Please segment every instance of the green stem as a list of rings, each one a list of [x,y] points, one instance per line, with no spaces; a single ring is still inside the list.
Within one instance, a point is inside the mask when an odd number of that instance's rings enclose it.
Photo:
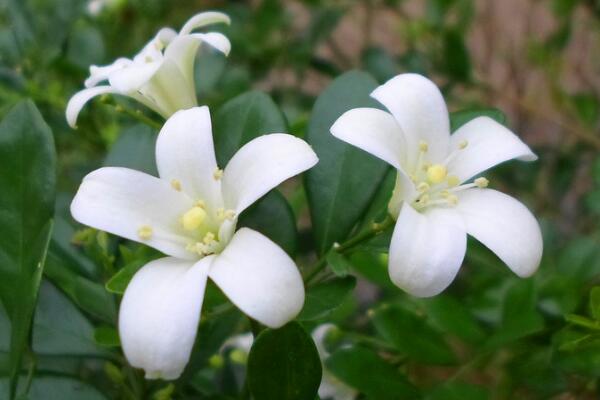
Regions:
[[[147,116],[139,109],[132,109],[121,104],[117,104],[112,101],[109,97],[102,97],[102,101],[103,103],[113,107],[116,112],[120,113],[125,114],[157,130],[161,129],[162,125],[151,118]]]
[[[369,240],[382,233],[389,228],[393,226],[395,221],[389,216],[382,222],[373,224],[370,229],[365,230],[341,244],[334,244],[330,250],[331,251],[335,251],[342,254],[362,243]],[[305,276],[304,280],[306,284],[310,283],[327,265],[326,259],[328,252],[326,252],[315,264],[310,270],[310,272]]]

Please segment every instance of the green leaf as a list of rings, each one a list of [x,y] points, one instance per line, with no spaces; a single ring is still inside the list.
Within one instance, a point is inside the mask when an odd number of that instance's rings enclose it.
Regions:
[[[32,384],[26,399],[31,400],[105,400],[108,399],[92,386],[88,384],[69,377],[49,376],[38,376],[33,379]],[[4,379],[0,381],[0,392],[4,392],[8,386],[8,381]]]
[[[469,80],[471,76],[471,64],[469,51],[465,43],[465,38],[464,33],[457,29],[447,29],[444,30],[442,38],[443,42],[443,54],[441,59],[442,65],[441,64],[442,72],[444,73],[450,78],[455,81],[460,81],[464,82]]]
[[[594,319],[598,321],[600,321],[600,286],[593,287],[590,293],[590,312]]]
[[[468,309],[458,300],[448,295],[441,295],[428,299],[423,299],[422,302],[426,310],[427,315],[432,324],[442,332],[446,332],[466,341],[475,343],[482,341],[485,337],[485,333]]]
[[[106,282],[105,287],[107,291],[120,295],[124,294],[126,288],[133,277],[137,271],[143,267],[147,262],[146,260],[134,260],[125,266],[121,269]]]
[[[36,353],[46,355],[70,355],[96,357],[106,357],[107,353],[104,349],[98,347],[94,340],[94,329],[91,324],[64,295],[48,282],[43,282],[40,291],[40,300],[35,313],[33,336],[33,349]]]
[[[336,276],[341,277],[345,277],[349,273],[352,268],[352,264],[347,260],[345,256],[334,249],[331,249],[327,254],[326,261],[330,268],[335,274]]]
[[[33,103],[29,101],[22,101],[11,110],[0,124],[0,171],[4,171],[0,176],[0,211],[0,278],[0,296],[11,321],[10,372],[11,382],[10,398],[14,397],[23,352],[27,345],[31,324],[52,227],[55,195],[55,153],[52,133]]]
[[[477,109],[473,110],[462,110],[450,113],[451,132],[455,132],[459,128],[475,118],[485,116],[493,119],[497,122],[501,124],[505,124],[506,120],[506,116],[502,111],[495,109]],[[483,131],[482,134],[486,134]]]
[[[249,355],[247,377],[250,391],[255,399],[268,400],[314,400],[317,394],[322,374],[321,361],[315,345],[311,338],[297,322],[292,322],[279,329],[266,329],[260,333],[254,342]]]
[[[356,279],[353,277],[346,277],[344,278],[337,278],[326,282],[320,283],[307,290],[306,294],[305,303],[303,308],[297,319],[301,321],[313,320],[323,318],[327,316],[343,303],[346,298],[353,290],[356,284]]]
[[[489,393],[484,387],[464,383],[454,382],[450,382],[434,388],[425,398],[427,400],[463,400],[467,399],[472,400],[485,400],[489,398]]]
[[[418,398],[418,392],[400,371],[385,361],[372,351],[361,347],[353,347],[351,348],[344,348],[333,353],[325,362],[326,368],[339,379],[373,399],[382,400],[410,399]]]
[[[216,112],[213,119],[213,133],[217,159],[220,166],[223,168],[240,147],[259,136],[272,133],[284,133],[288,130],[285,118],[277,106],[267,94],[257,91],[251,91],[238,96],[222,105]]]
[[[120,347],[120,340],[119,335],[116,329],[110,326],[100,326],[94,330],[94,340],[97,345],[104,347]]]
[[[542,317],[537,310],[537,296],[533,280],[516,280],[506,292],[504,298],[501,325],[492,337],[490,337],[485,346],[487,348],[494,348],[538,332],[544,328],[544,322]]]
[[[336,139],[330,132],[330,127],[345,112],[356,107],[378,107],[378,104],[368,96],[377,87],[377,82],[369,75],[363,72],[351,71],[334,80],[332,84],[320,95],[315,104],[308,129],[307,140],[313,147],[319,158],[319,163],[305,174],[307,195],[314,229],[314,236],[319,254],[325,254],[333,243],[343,241],[364,213],[377,189],[388,167],[386,163],[353,146]]]
[[[124,167],[142,171],[152,175],[157,176],[157,169],[155,159],[155,145],[157,137],[157,132],[152,128],[146,125],[141,124],[137,124],[123,131],[110,150],[104,162],[104,166]]]
[[[255,203],[241,214],[238,223],[239,227],[248,227],[260,232],[282,247],[290,256],[295,257],[297,246],[297,233],[295,216],[290,206],[284,196],[276,190],[273,190]]]
[[[372,314],[373,323],[378,333],[387,341],[395,347],[398,351],[416,361],[428,364],[448,364],[453,363],[456,359],[451,349],[444,340],[443,336],[428,325],[425,320],[408,311],[395,306],[383,305]]]

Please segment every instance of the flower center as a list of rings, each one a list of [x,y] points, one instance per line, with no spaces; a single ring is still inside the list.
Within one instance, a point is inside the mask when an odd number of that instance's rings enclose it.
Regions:
[[[488,186],[489,182],[486,178],[482,177],[476,179],[471,183],[460,185],[460,179],[455,175],[450,175],[447,166],[455,157],[459,156],[461,151],[465,149],[468,145],[468,141],[463,141],[459,145],[442,163],[436,164],[432,164],[426,161],[429,146],[427,142],[423,141],[419,143],[419,153],[416,164],[414,168],[409,175],[417,190],[417,195],[411,204],[416,210],[421,211],[433,206],[455,206],[458,202],[458,197],[456,193],[473,187],[484,188]],[[399,212],[399,203],[404,199],[399,199],[397,194],[402,192],[401,188],[396,187],[388,208],[393,216]],[[397,186],[401,183],[398,179]]]
[[[235,212],[232,210],[226,210],[222,208],[218,208],[215,212],[207,209],[204,201],[199,200],[195,205],[182,215],[180,222],[183,229],[188,235],[190,240],[186,247],[186,250],[204,256],[217,253],[223,249],[226,243],[223,241],[229,238],[222,238],[219,236],[221,225],[227,220],[232,222],[235,218]]]

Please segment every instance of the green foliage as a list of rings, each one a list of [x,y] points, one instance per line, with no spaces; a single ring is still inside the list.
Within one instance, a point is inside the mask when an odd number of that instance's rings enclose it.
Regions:
[[[305,303],[303,309],[297,318],[302,321],[307,321],[319,319],[326,317],[342,304],[346,297],[350,295],[356,284],[356,279],[353,277],[331,279],[330,281],[320,283],[308,289],[306,293]]]
[[[310,337],[300,325],[292,322],[281,328],[273,330],[267,329],[260,333],[253,344],[248,361],[248,382],[250,390],[255,398],[269,400],[311,400],[315,398],[321,377],[321,362],[315,346]]]
[[[49,240],[52,228],[52,220],[54,205],[55,169],[55,150],[51,131],[32,102],[27,101],[17,105],[0,123],[0,170],[11,172],[0,175],[0,186],[4,188],[0,203],[0,207],[3,211],[0,215],[0,224],[3,228],[0,234],[0,297],[11,321],[10,382],[10,398],[14,397],[24,349],[27,348],[32,317],[36,302]]]
[[[313,109],[306,139],[313,147],[319,158],[319,164],[306,173],[306,187],[315,240],[320,254],[324,254],[333,244],[346,238],[368,206],[387,168],[385,163],[350,145],[336,139],[328,132],[331,126],[344,112],[356,107],[377,107],[377,103],[369,97],[370,92],[378,85],[369,75],[354,71],[345,74],[335,80],[318,98]]]

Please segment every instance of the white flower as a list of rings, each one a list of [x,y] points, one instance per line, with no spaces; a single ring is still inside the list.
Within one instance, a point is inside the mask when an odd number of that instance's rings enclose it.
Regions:
[[[214,32],[204,33],[191,33],[195,29],[217,23],[230,23],[229,16],[218,12],[205,12],[196,15],[187,21],[178,34],[172,28],[163,28],[157,34],[133,59],[120,58],[108,66],[90,66],[90,76],[85,82],[86,88],[75,94],[67,105],[66,118],[70,126],[74,128],[80,111],[89,100],[98,95],[109,93],[124,95],[135,99],[166,118],[179,110],[191,108],[197,105],[194,80],[194,64],[196,52],[201,44],[205,43],[227,55],[231,46],[229,41],[223,34]],[[108,85],[97,85],[104,81],[108,81]]]
[[[450,135],[449,115],[442,95],[433,82],[418,74],[401,74],[374,90],[371,96],[384,105],[391,113],[372,108],[360,108],[351,110],[342,115],[331,128],[331,133],[338,138],[362,149],[389,163],[398,170],[396,185],[389,204],[390,214],[397,220],[390,248],[389,273],[392,280],[399,287],[416,296],[427,297],[440,293],[453,281],[463,261],[466,249],[466,233],[470,234],[490,249],[520,277],[527,277],[533,274],[539,265],[543,248],[540,228],[536,220],[526,207],[515,199],[497,191],[485,188],[489,182],[483,176],[467,184],[475,176],[495,165],[514,158],[530,162],[537,159],[528,146],[502,125],[487,117],[479,117],[469,122]]]
[[[176,112],[165,124],[159,135],[156,146],[156,159],[160,178],[125,168],[100,168],[85,177],[71,205],[71,213],[76,220],[86,225],[146,244],[163,252],[169,256],[148,263],[136,273],[126,290],[120,307],[119,328],[123,350],[131,365],[145,369],[147,378],[175,379],[180,375],[188,360],[195,339],[207,277],[211,279],[242,312],[272,328],[281,326],[296,316],[304,302],[303,282],[295,263],[280,247],[258,232],[245,228],[235,231],[238,214],[283,181],[310,168],[319,160],[306,142],[287,134],[271,134],[259,137],[244,145],[232,158],[223,170],[218,169],[215,157],[209,111],[206,106]]]

